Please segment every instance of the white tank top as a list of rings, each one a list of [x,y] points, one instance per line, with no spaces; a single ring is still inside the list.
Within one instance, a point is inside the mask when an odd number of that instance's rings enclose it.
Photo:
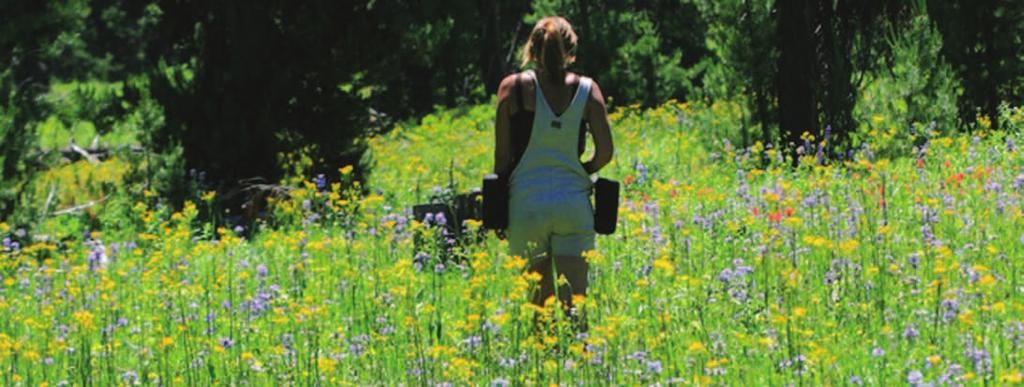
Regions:
[[[592,183],[579,158],[578,149],[579,132],[584,110],[589,96],[592,83],[590,78],[581,76],[576,92],[567,109],[560,115],[555,114],[543,94],[536,75],[531,72],[535,85],[535,108],[532,129],[527,147],[520,161],[510,176],[510,195],[513,200],[517,199],[543,200],[547,198],[562,196],[556,194],[588,194]]]

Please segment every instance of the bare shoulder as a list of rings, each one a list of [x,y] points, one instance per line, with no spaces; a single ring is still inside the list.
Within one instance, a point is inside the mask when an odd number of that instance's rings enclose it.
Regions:
[[[497,95],[499,103],[506,98],[511,94],[515,85],[516,79],[516,74],[510,74],[503,78],[499,85]]]
[[[596,80],[591,79],[591,87],[590,92],[588,98],[587,107],[590,108],[605,109],[606,103],[603,94],[599,85]]]
[[[518,107],[512,100],[515,88],[517,76],[519,74],[511,74],[504,77],[499,85],[497,93],[497,101],[499,114],[505,113],[514,114],[518,111]]]
[[[516,81],[517,73],[513,73],[513,74],[506,75],[502,80],[500,84],[499,89],[509,89],[514,86],[514,85]]]

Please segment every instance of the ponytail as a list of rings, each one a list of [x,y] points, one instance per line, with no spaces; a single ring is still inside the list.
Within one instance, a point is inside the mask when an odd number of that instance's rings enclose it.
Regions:
[[[575,54],[577,43],[577,36],[573,30],[571,25],[566,19],[556,16],[542,18],[536,24],[522,50],[522,58],[521,67],[527,67],[531,62],[543,69],[554,82],[558,82],[567,67],[575,61]]]

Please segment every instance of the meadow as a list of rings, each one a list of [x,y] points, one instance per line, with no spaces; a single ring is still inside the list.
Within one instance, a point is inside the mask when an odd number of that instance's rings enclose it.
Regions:
[[[218,194],[203,191],[176,213],[147,191],[136,202],[110,201],[105,229],[91,230],[73,217],[59,217],[42,227],[53,239],[25,242],[21,231],[0,222],[3,259],[0,272],[0,380],[4,385],[277,384],[429,385],[644,384],[746,385],[997,385],[1022,382],[1024,333],[1024,154],[1020,149],[1023,110],[1004,109],[1002,131],[989,131],[984,122],[964,135],[925,124],[906,125],[883,115],[871,116],[857,137],[863,144],[842,161],[820,156],[831,152],[827,140],[808,137],[797,168],[767,143],[741,149],[716,135],[742,118],[736,105],[668,103],[656,108],[621,107],[610,114],[618,153],[602,174],[624,183],[617,234],[598,238],[598,250],[588,255],[592,286],[582,304],[590,329],[574,332],[554,302],[540,309],[528,302],[539,276],[523,272],[525,260],[506,254],[507,244],[489,232],[484,240],[452,248],[463,259],[445,260],[443,246],[417,249],[414,239],[439,237],[442,220],[413,219],[410,207],[436,196],[471,190],[491,167],[493,107],[488,105],[441,111],[367,139],[373,170],[367,182],[298,181],[286,197],[272,201],[269,219],[252,230],[215,226],[201,221]],[[116,158],[94,167],[81,160],[62,179],[119,179]]]

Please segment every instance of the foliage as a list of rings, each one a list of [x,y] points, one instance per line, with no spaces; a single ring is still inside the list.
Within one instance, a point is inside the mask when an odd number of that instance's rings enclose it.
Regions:
[[[555,0],[535,0],[532,11],[524,20],[530,26],[542,17],[552,15],[563,15],[573,24],[580,38],[576,68],[583,73],[596,78],[605,94],[614,101],[625,104],[640,103],[646,106],[654,106],[668,99],[683,99],[695,95],[700,67],[695,66],[706,53],[703,40],[706,27],[695,6],[691,2],[663,0],[651,2],[629,1],[592,3]]]
[[[745,101],[742,119],[737,122],[740,129],[731,133],[722,133],[721,136],[745,147],[750,145],[758,138],[765,144],[775,143],[777,136],[773,134],[775,108],[774,86],[778,51],[775,46],[775,22],[772,16],[774,5],[772,1],[700,1],[696,2],[703,18],[708,24],[707,47],[715,57],[706,59],[702,90],[705,97],[715,101]],[[751,133],[756,125],[758,133]]]
[[[961,93],[952,70],[940,54],[942,38],[931,20],[925,14],[918,14],[901,35],[891,31],[889,38],[891,58],[879,58],[877,66],[886,70],[866,75],[860,98],[853,114],[860,127],[853,137],[852,147],[856,148],[873,137],[881,136],[894,141],[884,141],[878,144],[884,148],[875,151],[887,152],[891,155],[906,154],[916,144],[909,139],[913,135],[932,131],[942,136],[954,134],[957,123],[957,100]]]
[[[154,119],[151,114],[133,121],[122,116],[138,113],[133,107],[137,102],[121,88],[129,73],[138,69],[143,49],[141,42],[157,11],[143,2],[97,1],[52,2],[12,1],[6,3],[0,30],[0,50],[11,58],[0,70],[0,92],[3,117],[0,121],[0,158],[3,162],[0,178],[0,217],[26,226],[31,224],[38,208],[20,208],[33,201],[24,197],[31,181],[49,160],[39,161],[34,152],[40,147],[44,151],[63,146],[72,139],[87,146],[97,134],[104,140],[124,145],[135,142],[133,137],[149,127],[138,121]]]
[[[87,61],[74,34],[85,27],[81,20],[86,8],[83,1],[73,1],[58,3],[27,1],[12,1],[5,4],[5,11],[0,22],[0,51],[9,59],[0,70],[0,110],[4,114],[0,121],[0,212],[0,217],[5,218],[12,215],[24,186],[23,181],[32,175],[34,167],[25,163],[25,159],[35,142],[33,124],[46,114],[46,106],[38,102],[38,97],[45,93],[52,77],[82,68]]]
[[[139,143],[138,135],[145,132],[139,126],[143,123],[128,118],[130,106],[125,97],[122,82],[103,82],[95,80],[86,82],[53,83],[49,91],[43,98],[46,104],[51,107],[51,114],[36,126],[39,149],[48,150],[66,148],[71,142],[88,148],[98,136],[98,143],[110,146],[121,146]]]

